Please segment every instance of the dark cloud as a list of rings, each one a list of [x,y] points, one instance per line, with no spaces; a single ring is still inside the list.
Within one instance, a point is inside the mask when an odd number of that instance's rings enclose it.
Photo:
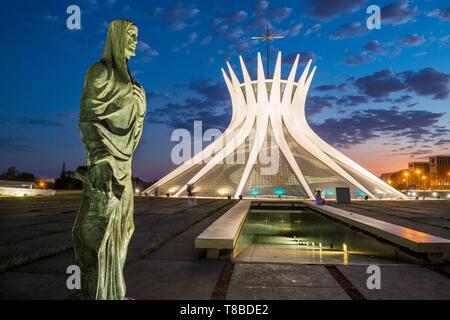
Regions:
[[[316,33],[321,29],[321,25],[320,24],[316,24],[312,26],[306,30],[304,35],[306,36],[304,37],[307,37],[312,34]]]
[[[230,99],[227,88],[224,83],[207,79],[196,80],[184,85],[179,85],[178,88],[183,88],[188,89],[193,93],[182,102],[174,103],[167,103],[161,107],[156,108],[152,114],[148,118],[149,123],[163,123],[175,129],[180,128],[192,129],[194,121],[202,121],[203,129],[214,128],[224,130],[230,119],[231,112]]]
[[[450,7],[445,9],[438,8],[431,11],[427,13],[427,16],[432,17],[438,18],[444,21],[450,22]]]
[[[411,108],[418,105],[420,103],[416,102],[414,103],[413,103],[406,105],[407,108]]]
[[[337,99],[336,103],[340,106],[355,106],[368,103],[368,99],[366,96],[358,95],[344,95],[344,96],[338,99]]]
[[[309,62],[309,60],[312,60],[312,64],[316,63],[317,58],[314,52],[308,51],[304,52],[294,53],[288,54],[282,57],[282,63],[285,64],[292,65],[294,62],[297,55],[298,54],[300,54],[300,59],[299,63],[301,64],[305,64]]]
[[[147,43],[143,41],[138,41],[137,47],[136,48],[140,55],[139,56],[140,61],[147,62],[151,61],[155,56],[159,56],[159,52],[154,49]]]
[[[330,38],[335,40],[338,39],[344,39],[349,38],[360,37],[366,35],[369,31],[365,25],[358,21],[359,22],[355,22],[343,25],[338,28],[331,34]]]
[[[209,101],[213,103],[227,101],[230,99],[228,91],[224,82],[215,82],[209,79],[201,79],[190,82],[187,87],[193,91],[198,94],[206,97]]]
[[[345,92],[347,89],[347,85],[346,83],[342,83],[338,85],[323,85],[315,87],[314,89],[318,91],[329,91],[336,90],[341,92]]]
[[[363,0],[349,0],[341,1],[319,0],[311,0],[310,2],[311,8],[309,13],[311,17],[317,18],[323,20],[329,20],[341,15],[345,14],[349,14],[359,9],[365,1]]]
[[[391,69],[384,69],[373,74],[357,79],[354,83],[357,88],[363,93],[373,98],[378,98],[385,97],[389,96],[392,92],[396,92],[402,90],[406,88],[406,86],[401,79],[397,77]]]
[[[395,56],[399,54],[400,54],[401,50],[395,43],[391,42],[385,43],[381,43],[377,40],[371,40],[364,44],[363,47],[366,51],[374,55],[391,56]]]
[[[327,91],[334,90],[336,89],[336,85],[322,85],[314,88],[316,89],[314,90],[323,91]]]
[[[169,93],[168,92],[152,91],[150,92],[146,92],[147,99],[169,99],[171,97]]]
[[[196,7],[192,5],[187,5],[180,3],[172,7],[167,9],[159,7],[154,9],[149,13],[152,17],[160,19],[165,20],[171,30],[180,30],[184,29],[189,26],[195,24],[199,14],[200,10]]]
[[[243,21],[247,18],[248,15],[246,11],[242,10],[239,10],[224,17],[224,23],[229,24],[235,24],[239,23]]]
[[[5,152],[11,152],[26,151],[30,149],[32,148],[24,143],[24,139],[19,137],[0,137],[0,151]]]
[[[439,140],[433,144],[436,146],[447,145],[450,145],[450,139],[441,139]]]
[[[272,16],[275,22],[279,23],[280,22],[284,20],[291,14],[293,9],[291,8],[286,7],[283,7],[275,9],[272,12]]]
[[[402,137],[407,138],[410,142],[422,139],[433,132],[432,126],[438,123],[445,113],[435,113],[421,110],[415,111],[401,111],[397,109],[370,109],[366,110],[352,112],[349,116],[342,118],[330,118],[319,124],[315,124],[314,127],[318,134],[326,140],[337,146],[346,147],[356,144],[362,143],[370,139],[381,136],[386,137]]]
[[[421,96],[433,96],[433,99],[437,99],[441,100],[446,99],[449,95],[449,87],[448,89],[450,75],[440,72],[433,68],[426,68],[416,72],[414,71],[407,71],[395,74],[391,69],[385,69],[355,80],[353,84],[363,93],[375,99],[387,97],[392,93],[404,90],[412,91]]]
[[[259,16],[264,15],[268,12],[267,11],[269,5],[269,1],[264,0],[260,0],[255,3],[254,10],[255,15]]]
[[[0,116],[0,124],[5,124],[3,125],[12,124],[22,124],[39,126],[50,127],[62,127],[65,125],[62,123],[57,121],[45,119],[35,118],[26,117],[4,116]]]
[[[333,96],[328,95],[326,96],[308,96],[305,104],[306,112],[308,115],[312,115],[320,113],[320,112],[326,108],[332,108],[334,105],[337,98]]]
[[[281,34],[291,38],[298,36],[300,33],[300,31],[303,27],[303,23],[292,24],[287,30],[283,30],[279,33]]]
[[[437,99],[442,100],[448,98],[449,94],[449,87],[450,75],[440,72],[433,68],[426,68],[416,72],[412,71],[406,71],[400,74],[403,79],[409,90],[413,91],[417,94],[423,96],[427,96],[432,95],[433,99]]]
[[[423,35],[420,35],[416,33],[412,34],[410,34],[403,37],[399,41],[401,45],[406,46],[412,47],[413,46],[418,46],[424,43],[425,41],[425,39]]]
[[[408,0],[403,2],[395,2],[385,6],[381,10],[381,18],[382,24],[387,24],[398,25],[402,24],[407,23],[413,20],[418,13],[417,7],[410,7]]]
[[[379,52],[380,48],[380,42],[376,40],[372,40],[368,42],[362,47],[366,50],[370,52],[376,53]]]
[[[398,103],[403,103],[408,101],[413,97],[409,95],[402,95],[402,96],[398,98],[393,100],[393,102]]]
[[[345,58],[345,63],[349,65],[356,65],[369,63],[375,60],[376,59],[367,53],[368,52],[363,51],[363,52],[356,54],[351,54],[347,55],[346,60]]]

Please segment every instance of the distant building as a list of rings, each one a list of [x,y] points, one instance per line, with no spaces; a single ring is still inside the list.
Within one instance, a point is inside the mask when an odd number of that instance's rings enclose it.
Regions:
[[[410,183],[409,179],[410,175],[408,169],[403,169],[398,171],[389,173],[382,173],[381,175],[381,179],[390,185],[396,188],[397,189],[402,190],[410,188]]]
[[[450,155],[438,155],[429,158],[430,170],[430,176],[432,187],[442,189],[450,189]]]
[[[424,161],[408,162],[408,169],[404,169],[394,172],[381,174],[381,179],[396,188],[401,190],[408,189],[450,189],[450,155],[436,155],[438,156],[429,157],[429,161]]]
[[[430,171],[430,164],[427,160],[426,162],[409,162],[408,165],[408,169],[411,171],[418,172],[428,175]]]
[[[36,183],[32,182],[24,181],[14,181],[0,180],[0,195],[7,196],[25,196],[48,195],[55,195],[55,190],[48,190],[39,189]]]

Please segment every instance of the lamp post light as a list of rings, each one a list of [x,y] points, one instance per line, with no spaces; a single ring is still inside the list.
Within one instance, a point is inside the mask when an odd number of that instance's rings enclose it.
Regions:
[[[407,172],[405,172],[404,175],[406,178],[406,187],[408,191],[409,188],[409,173]]]
[[[447,177],[449,178],[446,179],[447,181],[446,185],[449,186],[450,184],[450,170],[447,174]]]
[[[415,172],[417,176],[417,180],[416,178],[417,184],[416,189],[419,188],[420,190],[420,178],[421,170],[417,169]]]

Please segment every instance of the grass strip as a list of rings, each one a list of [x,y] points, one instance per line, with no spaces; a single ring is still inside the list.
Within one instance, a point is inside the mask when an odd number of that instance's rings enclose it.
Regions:
[[[68,246],[64,245],[56,248],[27,255],[20,255],[14,256],[0,263],[0,273],[5,272],[12,269],[44,259],[58,255],[73,249],[72,245]]]

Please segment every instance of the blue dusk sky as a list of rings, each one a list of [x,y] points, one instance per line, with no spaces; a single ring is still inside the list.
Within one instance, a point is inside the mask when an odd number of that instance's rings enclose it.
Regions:
[[[301,70],[308,59],[312,59],[317,68],[306,105],[308,119],[317,133],[334,146],[376,174],[397,170],[406,166],[408,161],[425,159],[430,155],[449,154],[450,138],[449,90],[450,68],[450,3],[446,1],[366,1],[362,0],[330,1],[172,1],[78,0],[28,1],[2,2],[0,12],[2,47],[0,90],[0,171],[12,166],[42,177],[58,177],[63,161],[71,171],[84,163],[85,153],[77,126],[80,97],[85,73],[89,66],[100,59],[109,21],[122,18],[133,20],[139,28],[139,42],[136,57],[129,62],[132,75],[146,88],[148,111],[141,143],[135,155],[133,165],[134,175],[149,180],[161,177],[175,167],[170,160],[171,149],[176,144],[169,139],[174,128],[192,129],[194,120],[203,120],[203,128],[225,129],[231,117],[230,101],[220,70],[228,60],[239,74],[238,58],[240,54],[254,71],[257,51],[265,52],[265,44],[250,39],[263,33],[268,24],[274,33],[287,37],[271,43],[272,56],[279,50],[283,55],[283,75],[287,74],[296,54],[300,52],[302,61]],[[67,6],[77,4],[81,10],[81,30],[69,30],[66,26]],[[368,5],[378,5],[381,9],[381,29],[368,30],[366,26]]]

